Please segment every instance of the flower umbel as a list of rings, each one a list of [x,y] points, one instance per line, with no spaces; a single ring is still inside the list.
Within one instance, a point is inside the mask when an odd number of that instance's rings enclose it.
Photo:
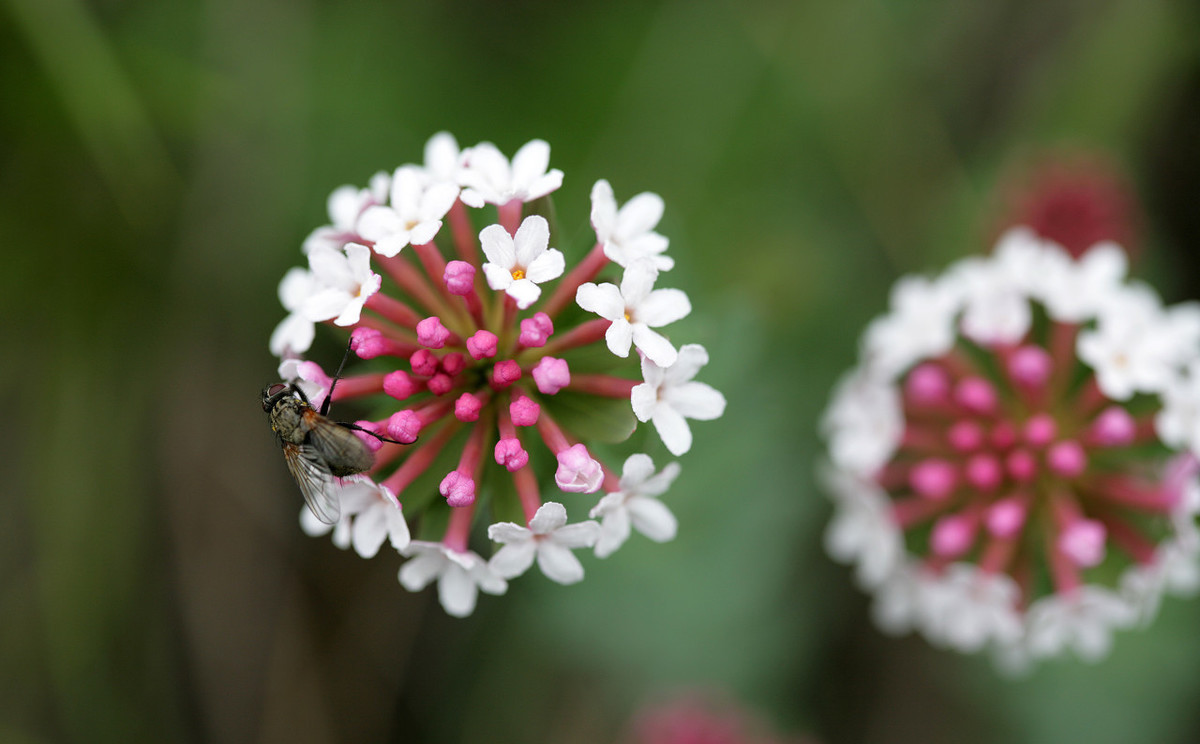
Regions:
[[[400,584],[415,592],[436,581],[446,612],[459,617],[472,613],[480,591],[496,595],[535,562],[552,581],[568,585],[584,578],[584,566],[572,550],[591,547],[603,558],[617,549],[634,528],[658,543],[673,538],[677,522],[659,499],[680,470],[671,462],[657,476],[648,454],[633,454],[619,477],[611,467],[607,448],[626,439],[640,420],[653,422],[669,452],[680,456],[692,446],[687,418],[703,420],[721,416],[725,401],[719,392],[694,379],[709,358],[702,346],[672,342],[663,327],[688,315],[692,305],[682,290],[654,288],[660,273],[673,267],[665,238],[654,231],[663,211],[662,198],[645,192],[619,208],[606,180],[593,187],[591,217],[597,240],[574,265],[540,204],[562,185],[563,172],[549,168],[550,145],[537,139],[523,146],[510,161],[490,142],[461,150],[453,137],[442,132],[425,147],[425,165],[406,165],[374,177],[368,188],[339,187],[329,199],[330,225],[316,229],[304,244],[309,266],[290,270],[278,292],[288,315],[271,337],[271,351],[281,357],[280,373],[318,405],[332,387],[334,402],[355,398],[375,406],[372,418],[355,422],[361,439],[374,453],[374,467],[341,482],[341,516],[336,525],[321,524],[305,511],[303,525],[309,534],[332,533],[335,544],[371,558],[385,543],[409,558],[400,571]],[[349,330],[352,354],[361,361],[335,384],[319,365],[299,358],[313,342],[316,323]],[[570,520],[569,512],[590,510],[605,521]],[[484,533],[496,545],[480,548]],[[548,487],[559,496],[543,498]]]
[[[965,259],[935,280],[902,279],[905,290],[893,294],[892,311],[867,329],[861,363],[838,387],[823,422],[832,466],[825,477],[836,507],[826,544],[834,558],[857,564],[859,583],[876,594],[876,618],[886,631],[918,630],[932,642],[966,652],[990,649],[1005,666],[1021,666],[1072,647],[1087,660],[1105,654],[1113,631],[1150,619],[1163,593],[1194,589],[1194,573],[1180,569],[1194,562],[1199,546],[1193,521],[1198,451],[1185,433],[1199,399],[1187,394],[1200,340],[1200,311],[1189,305],[1166,309],[1144,285],[1127,283],[1116,245],[1095,246],[1078,259],[1022,228],[1007,232],[991,257]]]

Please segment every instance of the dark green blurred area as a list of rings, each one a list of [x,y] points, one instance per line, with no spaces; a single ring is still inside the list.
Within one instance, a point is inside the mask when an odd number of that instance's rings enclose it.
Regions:
[[[0,223],[6,243],[0,280],[5,518],[0,523],[0,742],[616,742],[639,707],[685,688],[719,690],[785,732],[829,742],[1186,742],[1200,740],[1200,605],[1170,599],[1148,631],[1119,635],[1113,656],[1095,667],[1065,659],[1018,681],[999,678],[988,663],[878,634],[849,572],[824,558],[820,536],[829,511],[811,476],[820,453],[816,424],[833,381],[853,363],[858,335],[900,273],[930,269],[984,248],[999,219],[1003,178],[1042,153],[1095,152],[1127,173],[1142,201],[1140,273],[1172,300],[1200,297],[1200,15],[1193,5],[1155,0],[1044,3],[679,1],[576,3],[6,0],[0,6]],[[659,546],[637,536],[609,560],[585,556],[586,581],[564,589],[531,572],[464,622],[445,617],[431,592],[411,596],[396,583],[397,556],[364,561],[297,530],[298,499],[266,429],[256,396],[276,373],[266,339],[283,314],[274,292],[335,187],[420,158],[426,138],[445,128],[464,145],[490,139],[508,153],[535,136],[548,140],[567,180],[554,198],[564,234],[587,236],[588,193],[596,178],[610,179],[621,201],[644,189],[662,194],[676,267],[669,284],[689,291],[695,310],[672,330],[711,351],[704,377],[730,401],[722,421],[695,425],[696,443],[666,501],[681,521],[678,539]]]

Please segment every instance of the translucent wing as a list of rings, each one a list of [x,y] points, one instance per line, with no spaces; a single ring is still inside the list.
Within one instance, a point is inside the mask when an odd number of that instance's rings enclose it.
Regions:
[[[340,516],[340,483],[329,471],[324,459],[318,450],[309,445],[299,445],[284,443],[283,448],[288,468],[300,488],[306,504],[316,518],[326,524],[335,524]]]

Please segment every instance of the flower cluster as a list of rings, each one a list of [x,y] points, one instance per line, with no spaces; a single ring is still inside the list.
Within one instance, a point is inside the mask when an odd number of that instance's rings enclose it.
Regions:
[[[1070,648],[1086,659],[1100,658],[1110,646],[1112,631],[1150,621],[1163,594],[1190,592],[1199,584],[1195,562],[1200,545],[1193,519],[1200,502],[1196,455],[1200,453],[1200,306],[1164,307],[1152,289],[1126,279],[1126,254],[1114,243],[1099,243],[1078,257],[1020,227],[1003,235],[992,256],[962,260],[938,278],[904,277],[892,291],[890,312],[871,323],[863,337],[860,364],[840,382],[822,423],[831,459],[825,477],[836,508],[825,542],[833,558],[855,564],[858,582],[875,594],[875,619],[888,632],[919,631],[935,644],[969,652],[987,649],[1003,664],[1017,669]]]
[[[593,446],[624,441],[640,422],[651,422],[672,455],[681,455],[692,446],[688,419],[711,420],[723,414],[724,397],[695,377],[709,359],[703,346],[673,343],[664,328],[688,315],[692,306],[682,290],[658,287],[660,275],[673,267],[666,238],[654,231],[664,210],[661,197],[643,192],[619,207],[609,184],[601,179],[591,191],[591,221],[598,241],[570,270],[545,215],[547,196],[562,184],[563,172],[549,168],[550,145],[535,139],[508,159],[490,142],[461,150],[454,138],[443,132],[426,145],[424,166],[408,165],[372,177],[367,188],[343,186],[328,198],[329,225],[316,229],[303,244],[308,266],[289,270],[278,290],[288,315],[271,336],[270,350],[281,358],[280,372],[319,406],[333,382],[323,368],[301,358],[313,342],[317,322],[349,330],[349,347],[365,369],[338,379],[333,399],[387,400],[375,418],[355,422],[376,459],[372,470],[342,481],[340,520],[329,526],[303,511],[303,529],[314,536],[332,531],[335,544],[373,557],[385,541],[409,559],[399,571],[400,584],[415,592],[436,581],[442,606],[454,616],[471,614],[479,591],[497,595],[534,563],[555,582],[567,584],[583,579],[584,570],[573,550],[589,547],[603,558],[618,548],[635,528],[656,542],[673,539],[677,521],[659,499],[679,471],[675,462],[658,471],[647,453],[628,456],[619,475]],[[553,472],[553,487],[567,494],[602,493],[587,520],[570,522],[565,500],[543,500],[543,473]],[[471,549],[473,523],[491,521],[485,535],[500,546],[488,559]],[[419,540],[410,539],[409,523],[420,515]]]

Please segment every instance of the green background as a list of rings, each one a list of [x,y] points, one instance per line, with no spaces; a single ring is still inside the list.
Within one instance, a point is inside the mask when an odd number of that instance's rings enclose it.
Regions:
[[[1113,655],[1096,666],[1063,659],[1017,681],[999,677],[987,662],[877,633],[848,571],[824,557],[820,536],[830,508],[814,484],[818,419],[834,380],[854,362],[858,333],[882,309],[894,278],[983,250],[1001,217],[1004,178],[1044,153],[1097,152],[1127,174],[1142,201],[1137,272],[1173,301],[1200,296],[1200,14],[1193,4],[1152,0],[1033,2],[679,0],[541,3],[242,0],[5,0],[0,3],[0,345],[0,467],[0,742],[615,742],[628,735],[627,722],[645,704],[696,688],[735,702],[778,732],[830,742],[1190,742],[1200,738],[1200,603],[1169,599],[1151,629],[1120,634]],[[507,153],[540,136],[567,177],[554,202],[567,232],[586,233],[590,184],[607,177],[621,200],[648,189],[664,196],[676,286],[689,291],[695,311],[671,330],[708,348],[713,359],[703,376],[729,398],[723,420],[695,425],[696,443],[666,501],[681,521],[679,538],[661,546],[637,536],[605,562],[585,555],[586,581],[564,589],[532,572],[463,622],[445,617],[431,591],[412,596],[396,584],[397,556],[364,561],[298,531],[298,500],[264,422],[257,396],[276,371],[265,342],[282,315],[275,288],[336,187],[420,158],[425,139],[444,128],[465,145],[489,139]]]

